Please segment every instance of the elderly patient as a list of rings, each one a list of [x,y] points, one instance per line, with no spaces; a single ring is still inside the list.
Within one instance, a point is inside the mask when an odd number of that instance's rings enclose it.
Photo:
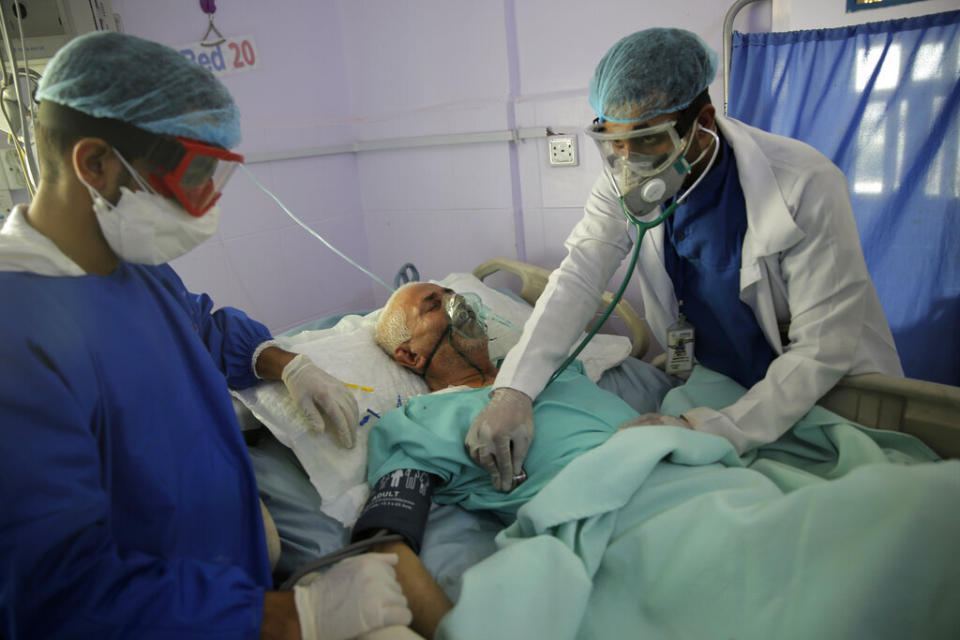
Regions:
[[[396,571],[414,614],[414,629],[429,638],[451,603],[417,558],[431,501],[457,504],[467,509],[492,511],[507,525],[515,519],[517,510],[574,457],[605,442],[621,424],[639,415],[618,397],[595,386],[576,362],[538,397],[533,407],[538,424],[550,425],[534,442],[525,461],[525,469],[514,478],[515,489],[505,494],[495,489],[488,474],[469,459],[462,441],[473,419],[487,403],[489,386],[498,372],[488,355],[486,331],[455,291],[431,283],[411,283],[394,292],[377,323],[377,342],[399,364],[423,376],[432,391],[455,391],[413,398],[405,407],[385,414],[369,436],[371,495],[355,527],[353,539],[360,539],[382,529],[403,535],[405,542],[381,545],[382,551],[397,552],[401,559]]]
[[[592,633],[590,629],[616,611],[623,629],[650,628],[652,638],[691,618],[686,605],[697,611],[726,602],[704,619],[689,620],[690,637],[709,637],[719,615],[734,637],[789,637],[758,632],[776,627],[781,616],[792,619],[801,638],[815,626],[811,617],[832,621],[824,637],[831,637],[849,621],[873,620],[888,637],[902,637],[903,621],[928,619],[928,629],[955,628],[956,615],[934,601],[960,582],[960,571],[932,558],[948,554],[960,533],[960,518],[954,509],[960,488],[960,466],[954,463],[868,465],[839,479],[785,491],[756,469],[746,469],[730,444],[717,436],[666,427],[622,440],[625,459],[597,448],[639,413],[589,380],[577,362],[545,389],[532,404],[536,421],[543,425],[508,493],[498,492],[486,471],[471,461],[462,444],[473,418],[483,409],[497,368],[489,359],[485,330],[460,296],[435,284],[413,283],[392,295],[378,322],[377,340],[397,363],[423,376],[434,393],[412,399],[402,408],[386,413],[369,434],[369,470],[371,495],[353,530],[355,540],[383,530],[402,535],[404,542],[380,544],[377,550],[398,553],[397,577],[407,597],[416,631],[429,638],[452,605],[417,557],[431,501],[495,513],[505,524],[515,522],[518,511],[578,456],[586,454],[610,463],[626,462],[620,469],[571,464],[561,481],[563,489],[537,497],[540,511],[572,496],[564,493],[594,473],[605,473],[630,489],[631,497],[616,508],[617,538],[609,572],[593,576],[590,601],[607,605],[586,611],[581,622],[587,637],[623,637],[623,633]],[[742,602],[769,601],[768,613],[773,627],[740,612]],[[577,529],[577,548],[589,549],[596,522],[609,522],[605,514]],[[650,569],[647,553],[681,571],[671,578]],[[497,583],[496,579],[462,597],[465,604],[480,603]],[[451,613],[450,627],[471,619],[475,609],[469,605]],[[792,481],[809,472],[784,464],[781,478]],[[816,594],[838,586],[846,596],[825,601]],[[590,510],[591,497],[586,494],[573,511]],[[903,602],[902,612],[886,605]],[[797,566],[804,566],[803,577],[794,574]],[[729,586],[722,598],[717,585]],[[661,452],[682,451],[680,458]],[[632,578],[629,588],[618,580]],[[776,583],[775,593],[763,586]]]

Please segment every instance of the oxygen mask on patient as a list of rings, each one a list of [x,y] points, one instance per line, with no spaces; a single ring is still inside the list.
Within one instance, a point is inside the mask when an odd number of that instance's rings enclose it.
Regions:
[[[476,340],[485,337],[495,341],[501,332],[495,333],[491,331],[494,324],[504,327],[519,335],[520,331],[513,323],[494,312],[491,308],[484,304],[480,296],[471,292],[461,294],[451,294],[444,296],[443,303],[444,310],[450,321],[451,330],[467,339]]]
[[[457,294],[445,294],[443,298],[443,309],[449,320],[451,331],[469,340],[477,340],[487,337],[487,325],[481,318],[476,305],[479,301],[479,297],[474,301],[468,302],[464,296]]]
[[[480,315],[467,300],[464,296],[454,293],[449,293],[442,296],[441,307],[448,320],[447,326],[438,339],[427,357],[421,373],[425,376],[440,346],[446,341],[459,356],[485,379],[484,371],[471,358],[468,353],[472,348],[462,343],[458,346],[454,338],[454,334],[462,339],[473,342],[481,340],[487,341],[487,328],[485,323],[481,320]]]

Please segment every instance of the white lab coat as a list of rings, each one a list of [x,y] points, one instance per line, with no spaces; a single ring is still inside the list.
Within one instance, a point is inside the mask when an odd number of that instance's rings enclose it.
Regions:
[[[740,299],[751,307],[768,342],[777,354],[764,377],[737,402],[719,411],[699,407],[684,415],[695,429],[727,437],[741,453],[779,438],[845,375],[874,372],[903,376],[893,339],[864,260],[850,204],[847,182],[841,171],[822,154],[802,142],[768,133],[731,119],[717,117],[718,128],[733,149],[746,202],[747,228],[742,248]],[[607,175],[600,176],[585,205],[585,214],[566,241],[568,256],[552,274],[518,342],[505,359],[494,386],[513,387],[535,398],[597,309],[600,294],[632,246],[629,229]],[[678,304],[664,264],[662,225],[645,233],[637,268],[647,323],[661,345],[666,343],[666,329],[678,318]],[[782,345],[778,327],[789,324],[788,345]]]

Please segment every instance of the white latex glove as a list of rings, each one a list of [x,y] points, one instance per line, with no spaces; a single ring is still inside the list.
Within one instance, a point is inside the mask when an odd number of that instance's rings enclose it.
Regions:
[[[407,627],[398,625],[387,627],[363,634],[357,637],[356,640],[425,640],[423,637]]]
[[[531,398],[520,391],[507,387],[501,387],[494,391],[488,404],[473,421],[465,439],[465,445],[471,459],[486,470],[491,476],[494,487],[503,492],[511,491],[515,484],[515,478],[522,473],[522,466],[534,434],[533,408]]]
[[[325,572],[309,574],[299,581],[293,590],[303,640],[346,640],[367,632],[385,627],[410,624],[412,616],[395,574],[394,566],[398,560],[397,554],[366,553],[343,560]]]
[[[619,431],[627,428],[643,426],[659,426],[663,425],[685,427],[683,428],[693,429],[692,424],[682,416],[679,417],[655,413],[647,413],[621,424],[618,428]]]
[[[351,448],[355,445],[357,424],[359,419],[358,407],[355,399],[343,382],[328,374],[313,363],[307,355],[299,354],[285,366],[281,374],[281,378],[298,407],[304,412],[312,428],[322,433],[329,424],[332,428],[331,434],[342,447]]]

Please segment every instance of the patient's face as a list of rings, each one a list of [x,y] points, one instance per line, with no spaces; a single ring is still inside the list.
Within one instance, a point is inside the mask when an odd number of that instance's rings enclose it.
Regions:
[[[449,322],[442,304],[444,295],[456,293],[452,290],[432,283],[418,283],[403,289],[396,303],[406,311],[407,324],[412,336],[411,342],[419,342],[428,341],[432,337],[434,342],[439,339],[448,326]]]
[[[444,335],[448,328],[450,321],[444,309],[443,298],[457,292],[432,283],[417,283],[402,290],[396,302],[406,313],[407,325],[411,332],[410,346],[418,353],[429,353]],[[481,348],[485,353],[487,340],[485,335],[480,339],[469,339],[457,331],[452,331],[449,337],[459,348],[473,351]]]

